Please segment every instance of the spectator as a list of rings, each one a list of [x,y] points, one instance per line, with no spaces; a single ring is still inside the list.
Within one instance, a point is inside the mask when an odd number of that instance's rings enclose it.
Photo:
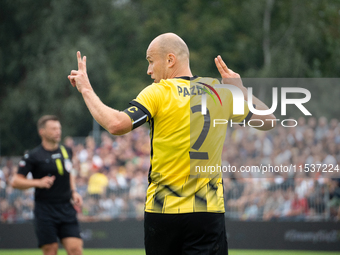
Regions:
[[[304,220],[308,213],[308,206],[307,199],[303,197],[301,198],[299,198],[298,194],[294,193],[294,197],[292,201],[290,210],[287,215],[289,219],[296,221],[300,221]]]
[[[315,131],[315,137],[317,141],[319,141],[323,139],[326,135],[328,131],[328,127],[327,120],[325,117],[320,117],[318,121],[318,124]]]
[[[97,200],[104,194],[106,193],[106,189],[108,185],[108,180],[107,176],[103,173],[103,168],[101,168],[89,178],[88,187],[88,194],[93,198]]]

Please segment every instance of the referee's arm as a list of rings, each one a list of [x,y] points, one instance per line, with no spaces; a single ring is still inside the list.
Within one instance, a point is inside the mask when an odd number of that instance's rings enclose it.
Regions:
[[[24,189],[33,188],[31,187],[38,188],[44,188],[49,189],[53,185],[55,178],[55,176],[46,176],[40,179],[27,179],[26,176],[17,173],[17,174],[14,175],[11,181],[11,186],[14,188],[23,190]]]
[[[73,203],[78,206],[82,206],[83,202],[82,196],[77,192],[76,185],[76,174],[73,172],[77,170],[71,170],[70,173],[70,183],[71,195]]]

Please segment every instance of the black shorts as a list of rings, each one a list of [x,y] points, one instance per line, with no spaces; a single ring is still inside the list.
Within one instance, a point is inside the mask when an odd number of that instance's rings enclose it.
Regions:
[[[145,247],[147,255],[175,255],[191,255],[195,254],[204,255],[228,255],[228,249],[225,226],[225,218],[223,213],[207,213],[203,212],[197,213],[175,214],[167,214],[149,213],[145,212],[144,226],[145,236]]]
[[[76,211],[71,203],[57,204],[41,203],[43,202],[35,202],[34,214],[35,214],[34,224],[36,235],[38,239],[38,246],[40,247],[44,245],[53,243],[58,242],[58,237],[60,241],[61,239],[68,237],[75,237],[80,238],[80,230],[78,222],[76,216]]]

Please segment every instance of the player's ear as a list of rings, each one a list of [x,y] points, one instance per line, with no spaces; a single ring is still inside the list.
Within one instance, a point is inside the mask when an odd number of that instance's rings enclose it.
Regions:
[[[38,128],[38,133],[41,138],[44,133],[44,129],[42,128],[41,128],[39,130]]]
[[[176,62],[176,57],[173,53],[169,53],[167,56],[167,64],[169,68],[174,66],[174,65]]]

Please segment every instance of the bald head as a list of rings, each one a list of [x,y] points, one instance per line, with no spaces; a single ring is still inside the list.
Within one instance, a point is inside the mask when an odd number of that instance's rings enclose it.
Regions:
[[[149,47],[154,46],[158,49],[160,54],[165,55],[171,53],[172,53],[180,60],[189,60],[189,50],[184,40],[177,35],[173,33],[166,33],[158,36],[151,42]]]
[[[151,42],[147,50],[146,59],[148,60],[149,64],[147,72],[156,83],[160,82],[161,79],[168,79],[176,77],[185,76],[193,76],[190,70],[189,61],[189,51],[187,46],[181,38],[175,34],[171,33],[167,33],[158,36]]]

